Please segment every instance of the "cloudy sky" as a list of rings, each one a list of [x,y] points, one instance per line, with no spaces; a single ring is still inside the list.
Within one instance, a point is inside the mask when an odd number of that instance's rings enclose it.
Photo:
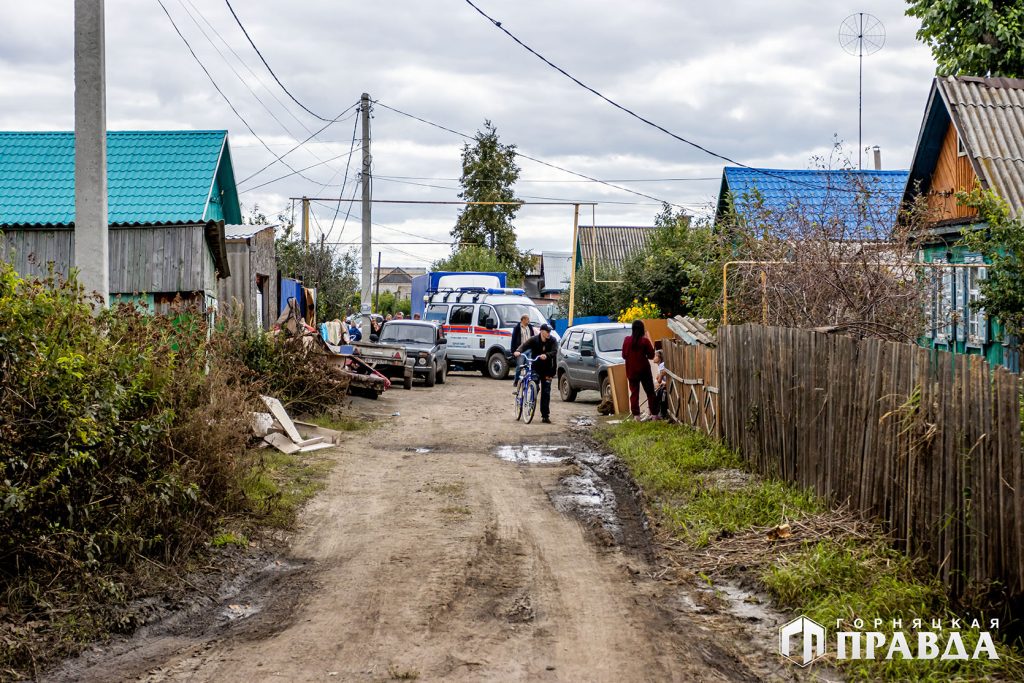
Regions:
[[[840,23],[853,12],[869,12],[885,22],[885,48],[864,60],[864,146],[881,146],[884,168],[907,168],[935,66],[928,50],[915,40],[916,20],[905,17],[901,0],[853,3],[815,0],[722,0],[718,2],[622,0],[476,0],[477,4],[527,44],[586,83],[673,132],[744,164],[777,168],[809,168],[815,156],[829,156],[836,138],[857,162],[857,59],[843,51],[837,38]],[[716,198],[723,162],[638,122],[575,85],[509,39],[462,0],[388,0],[370,3],[347,0],[232,0],[241,20],[285,86],[310,110],[332,119],[366,92],[382,103],[470,135],[490,118],[503,140],[531,156],[704,214]],[[257,134],[249,133],[189,53],[156,0],[106,0],[108,126],[112,129],[228,129],[237,179],[247,179],[275,158],[294,146],[325,125],[299,108],[275,84],[221,0],[161,0],[222,91]],[[0,10],[0,128],[7,130],[66,130],[73,127],[73,18],[70,0],[27,3],[2,0]],[[462,138],[377,106],[372,119],[374,196],[379,199],[456,200]],[[340,197],[355,123],[351,112],[284,159],[304,177],[278,163],[240,184],[244,209],[291,213],[290,196]],[[386,264],[425,265],[451,251],[447,241],[458,207],[379,204],[373,207],[374,236]],[[650,224],[658,203],[522,159],[520,197],[596,201],[597,224]],[[570,248],[572,208],[527,206],[517,216],[520,246],[535,251]],[[335,218],[335,203],[314,204],[314,232],[340,244],[359,240],[359,204],[345,222],[347,201]],[[353,196],[360,152],[354,154],[343,197]]]

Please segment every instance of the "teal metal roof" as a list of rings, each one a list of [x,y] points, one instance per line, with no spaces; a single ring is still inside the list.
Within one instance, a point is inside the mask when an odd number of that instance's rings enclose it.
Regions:
[[[137,131],[107,132],[109,224],[114,225],[193,223],[215,218],[208,215],[215,178],[228,181],[229,187],[221,187],[223,194],[213,200],[227,204],[215,208],[230,222],[242,222],[226,139],[227,131],[190,131]],[[74,221],[74,134],[70,132],[0,132],[0,225],[71,225]]]

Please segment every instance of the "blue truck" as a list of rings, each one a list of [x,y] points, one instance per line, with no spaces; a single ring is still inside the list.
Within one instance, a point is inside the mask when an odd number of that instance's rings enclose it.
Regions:
[[[411,284],[411,313],[424,316],[425,303],[428,295],[443,288],[454,288],[474,286],[486,288],[506,288],[507,274],[503,272],[463,272],[437,271],[414,277]]]

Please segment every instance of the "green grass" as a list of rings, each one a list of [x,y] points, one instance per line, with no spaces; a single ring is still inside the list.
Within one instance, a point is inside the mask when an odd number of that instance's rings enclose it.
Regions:
[[[625,422],[600,428],[596,436],[621,458],[652,502],[654,513],[669,531],[695,548],[713,546],[722,536],[778,524],[786,519],[827,511],[828,507],[811,492],[771,479],[711,476],[714,470],[744,468],[739,456],[700,431],[664,423]],[[837,619],[886,620],[878,630],[892,633],[891,619],[901,618],[915,650],[916,638],[909,625],[914,618],[928,619],[953,617],[945,589],[923,567],[890,547],[882,535],[860,542],[841,542],[829,539],[811,543],[770,563],[757,577],[780,608],[813,618],[834,633]],[[1024,680],[1024,662],[1019,651],[996,641],[1000,660],[904,660],[899,658],[834,662],[850,680],[981,680],[996,677],[1007,680]],[[965,628],[961,633],[969,655],[973,652],[978,632]]]
[[[211,547],[217,548],[229,546],[247,547],[249,543],[249,539],[243,534],[237,534],[233,532],[222,532],[213,536],[210,542]]]
[[[373,420],[366,418],[360,418],[348,416],[334,416],[326,414],[310,418],[308,421],[321,427],[338,431],[347,432],[357,432],[371,429],[375,426]]]
[[[242,484],[242,489],[250,510],[256,515],[260,523],[276,528],[289,528],[294,524],[299,508],[325,486],[325,480],[333,462],[321,455],[324,451],[315,451],[307,453],[286,454],[268,449],[261,452],[260,458]]]

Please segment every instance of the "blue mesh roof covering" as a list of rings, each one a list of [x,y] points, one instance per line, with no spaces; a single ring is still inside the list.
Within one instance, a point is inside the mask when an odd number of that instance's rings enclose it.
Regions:
[[[109,224],[114,225],[193,223],[205,220],[215,177],[220,179],[224,197],[214,197],[215,202],[225,201],[237,207],[237,198],[226,140],[227,131],[139,131],[107,132]],[[0,225],[71,225],[74,219],[74,134],[70,132],[0,132]]]
[[[756,214],[763,209],[778,214],[799,206],[803,214],[811,216],[822,223],[837,219],[853,231],[861,231],[867,237],[889,232],[895,223],[908,176],[908,170],[808,170],[752,169],[737,167],[724,167],[716,218],[721,219],[728,210],[731,196],[734,210],[743,219],[756,219]],[[870,226],[858,225],[865,216],[873,216],[878,224]],[[857,207],[867,199],[871,207],[867,212]]]

